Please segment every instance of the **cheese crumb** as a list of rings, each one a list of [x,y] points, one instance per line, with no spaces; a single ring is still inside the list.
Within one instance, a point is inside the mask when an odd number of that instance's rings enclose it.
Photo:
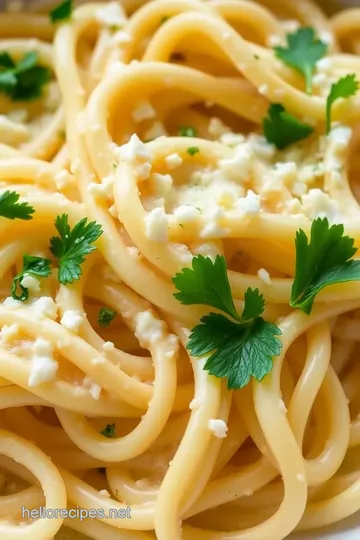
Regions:
[[[101,386],[96,383],[88,376],[86,376],[83,381],[83,387],[88,389],[90,394],[93,398],[95,400],[99,400],[102,389]]]
[[[145,101],[141,102],[140,102],[134,110],[132,114],[133,119],[137,122],[140,122],[144,120],[154,118],[156,114],[156,112],[149,102]]]
[[[257,215],[260,211],[260,195],[255,194],[252,190],[248,190],[247,195],[238,199],[237,206],[238,208],[247,215]]]
[[[272,281],[271,280],[270,275],[264,268],[260,268],[257,273],[260,280],[264,282],[266,284],[270,286],[272,285]]]
[[[31,360],[32,364],[30,375],[28,382],[30,387],[38,385],[45,382],[49,382],[55,379],[58,368],[58,362],[53,359],[53,348],[50,342],[41,338],[37,338],[33,345],[32,349],[33,355]]]
[[[153,344],[160,340],[160,339],[164,337],[165,327],[165,323],[162,321],[154,317],[153,313],[149,310],[138,313],[135,318],[136,327],[135,328],[135,337],[138,339],[141,346],[146,348],[149,344]]]
[[[165,161],[169,169],[173,169],[181,165],[183,161],[179,154],[175,153],[173,153],[165,158]]]
[[[114,178],[113,174],[108,176],[104,177],[100,183],[91,182],[88,186],[87,191],[96,198],[113,199],[113,190]]]
[[[227,133],[229,133],[230,129],[218,118],[215,117],[211,118],[209,123],[208,130],[210,134],[211,135],[218,138],[219,137]]]
[[[39,316],[45,316],[55,320],[57,316],[57,305],[51,297],[41,297],[35,301],[31,304],[31,308],[35,310]]]
[[[126,22],[126,16],[125,12],[120,3],[116,2],[110,2],[103,7],[96,10],[95,15],[97,21],[108,27],[115,27],[113,26],[122,27]]]
[[[133,134],[130,139],[129,142],[115,149],[115,154],[121,159],[132,163],[137,161],[141,161],[142,163],[137,165],[136,169],[135,169],[141,179],[146,179],[150,176],[151,164],[148,162],[152,160],[152,155],[145,144],[142,142],[136,134]]]
[[[75,333],[79,330],[84,321],[80,311],[76,310],[66,310],[63,315],[60,321],[60,324],[69,330]]]
[[[170,193],[173,182],[173,180],[170,174],[152,173],[150,180],[150,184],[152,188],[156,195],[164,196]]]
[[[238,182],[249,180],[251,177],[253,161],[254,156],[249,144],[245,143],[245,144],[237,146],[232,157],[228,159],[219,160],[219,168],[231,179]]]
[[[196,220],[199,215],[199,212],[193,207],[185,205],[182,205],[175,209],[174,214],[174,215],[179,221],[184,222],[190,222]]]
[[[107,351],[111,351],[115,350],[115,346],[113,342],[109,341],[106,341],[102,346],[103,350]]]
[[[227,425],[223,420],[219,419],[210,419],[208,422],[208,426],[215,436],[219,438],[223,438],[227,437],[228,426]]]
[[[145,233],[147,238],[155,242],[166,242],[168,238],[168,234],[169,218],[165,212],[163,208],[154,208],[145,218]]]
[[[35,277],[25,273],[24,276],[21,281],[21,285],[25,288],[26,288],[30,290],[30,292],[35,293],[40,292],[40,280]]]

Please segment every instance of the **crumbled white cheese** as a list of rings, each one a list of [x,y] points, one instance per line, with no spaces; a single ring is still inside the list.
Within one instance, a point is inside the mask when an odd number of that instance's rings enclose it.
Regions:
[[[109,341],[106,341],[102,346],[103,350],[107,351],[111,351],[115,350],[115,346],[113,342]]]
[[[14,340],[14,338],[18,336],[20,329],[18,325],[16,324],[12,324],[10,325],[5,325],[2,327],[0,335],[2,344],[3,343],[8,343]]]
[[[333,43],[334,38],[332,33],[325,31],[321,32],[320,31],[319,36],[320,40],[329,45]]]
[[[131,35],[123,30],[119,30],[121,31],[117,31],[113,36],[113,43],[116,44],[120,45],[127,44],[131,43],[132,39]]]
[[[77,333],[84,321],[80,311],[76,310],[66,310],[61,318],[60,323],[63,326],[72,332]]]
[[[282,44],[282,40],[281,36],[275,34],[271,34],[273,35],[268,36],[268,43],[271,48]]]
[[[275,169],[274,173],[275,177],[276,177],[287,185],[291,185],[297,178],[297,166],[295,162],[288,161],[290,162],[279,162],[275,163]]]
[[[155,110],[150,103],[146,101],[141,101],[136,107],[133,111],[132,116],[135,121],[136,122],[140,122],[144,120],[153,118],[157,115]]]
[[[217,204],[222,207],[226,208],[230,208],[234,207],[236,203],[238,198],[236,194],[232,191],[225,189],[221,192],[220,192],[217,198]]]
[[[164,337],[165,326],[164,322],[154,317],[153,313],[149,310],[138,313],[135,318],[136,327],[135,328],[135,337],[138,339],[141,346],[144,347],[155,343]]]
[[[54,180],[55,178],[56,187],[58,190],[62,190],[63,188],[67,187],[71,180],[71,176],[67,170],[64,169],[55,174]]]
[[[180,155],[176,153],[172,153],[174,154],[171,154],[165,158],[165,161],[169,169],[173,169],[181,165],[183,161]]]
[[[264,84],[260,86],[258,90],[260,94],[265,95],[268,93],[268,85],[266,84]]]
[[[294,19],[289,19],[281,21],[281,25],[286,32],[289,33],[294,33],[300,26],[300,24],[298,20]]]
[[[145,132],[144,137],[145,140],[152,140],[158,138],[162,136],[166,136],[168,134],[167,133],[162,123],[158,121],[154,121],[149,129]]]
[[[189,409],[192,410],[196,410],[200,408],[203,403],[203,401],[201,399],[197,398],[193,398],[189,405]]]
[[[239,144],[243,144],[245,141],[245,136],[241,134],[238,134],[230,132],[229,133],[225,133],[220,136],[220,141],[221,143],[231,147],[238,146]]]
[[[325,90],[329,86],[330,82],[326,74],[322,72],[318,73],[316,73],[312,78],[312,86],[319,89],[320,90]]]
[[[232,180],[239,182],[245,181],[251,179],[252,168],[254,155],[249,144],[246,143],[235,148],[232,158],[219,160],[219,168]]]
[[[255,215],[259,213],[261,208],[260,201],[260,195],[256,194],[251,190],[248,190],[246,197],[239,198],[238,203],[237,201],[237,206],[241,211],[247,215]]]
[[[173,184],[173,180],[170,174],[152,173],[150,180],[150,184],[152,188],[156,195],[160,195],[163,196],[168,194],[171,190]]]
[[[35,301],[31,304],[31,308],[35,310],[40,316],[45,316],[55,320],[57,316],[57,305],[51,297],[41,297]]]
[[[308,193],[302,196],[302,211],[312,219],[320,217],[322,218],[327,217],[327,218],[331,224],[338,223],[342,223],[344,218],[341,214],[338,202],[330,198],[328,194],[319,189],[315,188],[316,189],[310,189]]]
[[[95,15],[97,21],[109,27],[113,27],[115,26],[119,27],[123,26],[126,22],[126,15],[124,10],[119,2],[111,2],[102,7],[96,10]]]
[[[104,177],[100,183],[91,182],[88,186],[87,191],[96,198],[113,199],[113,190],[114,178],[113,174],[108,176]]]
[[[228,428],[227,423],[220,419],[210,419],[208,422],[208,426],[215,436],[219,438],[225,438],[227,435]]]
[[[352,130],[350,127],[342,125],[335,125],[331,130],[329,136],[329,140],[333,143],[335,152],[340,152],[347,148],[352,136]]]
[[[257,157],[261,159],[268,160],[273,158],[276,152],[276,147],[272,144],[267,141],[264,136],[253,133],[248,136],[248,143],[250,147]]]
[[[30,375],[28,382],[30,387],[38,385],[45,382],[49,382],[55,379],[58,368],[58,362],[54,360],[52,343],[42,338],[37,338],[32,347],[32,356],[31,363],[32,363]]]
[[[5,306],[8,308],[18,308],[23,307],[23,303],[11,297],[7,297],[3,302],[3,306]]]
[[[29,289],[31,293],[35,293],[40,292],[40,280],[37,278],[25,273],[24,276],[21,281],[21,285],[25,288]]]
[[[145,231],[146,237],[150,240],[157,242],[166,242],[168,238],[169,217],[165,212],[163,208],[154,208],[145,218]]]
[[[112,204],[114,205],[110,206],[108,210],[111,216],[115,218],[118,218],[118,213],[117,209],[116,204]]]
[[[230,130],[219,118],[213,117],[210,120],[208,128],[209,134],[217,138],[224,134],[229,133]]]
[[[316,62],[316,68],[319,72],[330,73],[333,67],[333,63],[332,59],[328,57],[323,57],[325,58],[322,58]]]
[[[132,163],[137,161],[144,162],[136,167],[136,171],[142,179],[148,178],[150,173],[151,168],[151,164],[149,163],[152,159],[152,155],[147,147],[139,138],[136,134],[133,134],[130,139],[129,142],[115,149],[115,154],[121,159]]]
[[[194,207],[186,205],[182,205],[175,209],[174,214],[175,217],[181,222],[190,222],[196,220],[199,216],[199,212]]]
[[[258,270],[257,274],[260,280],[264,282],[266,284],[270,286],[272,285],[272,283],[270,275],[264,268],[262,268]]]
[[[99,400],[102,389],[101,386],[96,383],[88,376],[86,376],[83,381],[83,387],[88,389],[90,394],[93,398],[95,400]]]

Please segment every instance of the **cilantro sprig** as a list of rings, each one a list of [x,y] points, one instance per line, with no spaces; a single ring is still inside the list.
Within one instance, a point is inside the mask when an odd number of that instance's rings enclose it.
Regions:
[[[28,287],[23,287],[22,280],[25,276],[40,277],[48,277],[51,273],[51,260],[44,258],[35,256],[23,255],[23,267],[21,271],[14,278],[12,282],[12,297],[17,300],[24,301],[28,299],[29,295]],[[18,293],[18,288],[20,288],[21,293]]]
[[[342,283],[356,280],[360,280],[360,261],[350,260],[355,254],[357,250],[354,246],[354,239],[348,236],[344,236],[344,226],[340,224],[330,226],[327,218],[317,218],[312,223],[309,242],[305,232],[301,229],[297,231],[295,240],[296,258],[295,276],[292,288],[290,305],[310,314],[312,309],[315,297],[323,288],[333,284]]]
[[[52,10],[51,10],[49,14],[51,22],[54,23],[60,21],[66,20],[70,18],[73,10],[73,0],[65,0],[59,4]]]
[[[111,423],[113,424],[107,424],[105,428],[100,433],[104,436],[108,438],[116,438],[116,434],[115,429],[116,428],[115,423]]]
[[[268,116],[263,119],[263,133],[268,142],[272,143],[280,150],[281,150],[292,144],[308,137],[313,131],[312,126],[304,123],[291,114],[287,112],[281,104],[270,104],[268,111]]]
[[[104,327],[108,327],[112,321],[117,315],[116,311],[112,309],[107,307],[104,307],[100,309],[97,320],[99,326]]]
[[[82,219],[71,229],[68,223],[68,214],[64,214],[56,216],[55,226],[60,236],[53,236],[50,241],[50,251],[58,260],[59,265],[58,276],[59,282],[65,285],[79,278],[82,273],[81,266],[85,259],[85,256],[95,250],[96,246],[92,245],[101,235],[103,231],[100,225],[95,222],[87,223],[87,218]]]
[[[33,207],[26,202],[18,203],[20,196],[17,192],[11,191],[6,191],[0,195],[0,216],[13,220],[15,219],[30,220],[32,219],[32,215],[35,211]]]
[[[326,103],[326,133],[329,134],[331,127],[331,112],[332,106],[337,99],[342,98],[347,98],[355,95],[359,87],[359,83],[356,79],[356,74],[349,74],[339,79],[336,83],[332,84]]]
[[[51,77],[51,70],[45,66],[38,65],[38,53],[32,50],[16,63],[7,52],[0,53],[0,91],[8,96],[14,101],[21,101],[19,100],[29,101],[37,98],[41,96],[44,85],[50,81]]]
[[[310,27],[299,28],[296,32],[286,35],[287,47],[278,46],[274,47],[276,56],[289,66],[301,73],[305,77],[306,92],[311,94],[312,88],[312,76],[315,70],[316,62],[322,58],[327,53],[327,44],[316,37],[314,29]]]
[[[193,356],[201,356],[212,353],[206,361],[204,369],[214,376],[227,379],[227,385],[229,389],[240,389],[249,383],[251,377],[261,380],[271,371],[273,364],[272,357],[280,354],[282,345],[277,336],[281,335],[281,330],[275,325],[264,320],[261,316],[264,310],[264,299],[257,289],[248,288],[245,294],[243,311],[240,316],[235,308],[227,275],[226,262],[223,256],[218,255],[214,261],[207,257],[199,256],[193,258],[192,268],[185,268],[173,278],[173,282],[178,290],[174,295],[180,302],[187,305],[198,304],[206,305],[219,309],[235,320],[231,320],[222,314],[210,313],[201,318],[201,323],[192,329],[187,348]]]

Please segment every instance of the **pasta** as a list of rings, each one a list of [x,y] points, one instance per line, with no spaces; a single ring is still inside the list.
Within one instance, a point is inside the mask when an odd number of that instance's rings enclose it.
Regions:
[[[298,272],[305,272],[306,258],[298,260],[297,230],[309,235],[315,223],[342,223],[357,248],[360,242],[359,139],[360,99],[354,78],[360,79],[360,7],[327,18],[312,1],[266,0],[251,2],[243,0],[126,0],[120,2],[86,3],[71,11],[71,2],[64,2],[50,20],[48,14],[7,12],[0,15],[0,234],[1,284],[0,333],[0,537],[9,540],[42,540],[82,538],[117,540],[282,540],[293,532],[313,530],[342,520],[360,510],[360,431],[359,370],[360,278],[322,288],[313,305],[290,304]],[[178,301],[175,278],[196,259],[211,266],[225,260],[239,329],[250,328],[243,310],[252,293],[265,302],[264,320],[273,348],[270,369],[229,390],[230,377],[209,374],[209,354],[190,354],[195,329],[214,303]],[[303,71],[281,51],[303,26],[310,44]],[[65,511],[37,519],[28,512],[41,508]],[[335,95],[340,78],[347,88]],[[84,520],[78,509],[96,514]],[[330,249],[324,258],[337,259]],[[323,256],[319,239],[318,260]]]

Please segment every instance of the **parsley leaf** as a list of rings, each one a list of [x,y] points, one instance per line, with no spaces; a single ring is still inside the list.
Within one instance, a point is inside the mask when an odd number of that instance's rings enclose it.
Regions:
[[[264,135],[268,142],[275,144],[276,147],[281,150],[285,148],[291,144],[307,138],[313,131],[313,129],[310,125],[303,123],[293,115],[285,111],[284,107],[280,104],[271,104],[268,110],[268,117],[264,118],[263,123],[263,129]]]
[[[60,21],[62,21],[70,18],[72,13],[73,7],[73,0],[64,0],[52,10],[49,12],[51,22],[54,23]]]
[[[44,258],[35,256],[23,255],[23,267],[22,271],[15,276],[12,283],[12,297],[17,300],[24,301],[28,299],[29,295],[28,288],[22,285],[21,281],[25,276],[48,277],[51,273],[51,260]],[[21,290],[20,294],[17,293],[18,285]]]
[[[350,260],[357,250],[354,246],[354,239],[344,235],[344,226],[340,224],[329,226],[327,218],[312,221],[310,243],[303,229],[297,231],[295,240],[296,260],[295,276],[292,288],[290,306],[302,309],[305,313],[310,314],[312,309],[314,299],[320,290],[329,285],[351,281],[360,280],[360,261]]]
[[[187,148],[187,152],[190,156],[194,156],[196,154],[200,152],[200,149],[197,147],[189,147]]]
[[[97,321],[99,326],[104,327],[108,327],[111,322],[117,315],[116,311],[110,308],[104,307],[102,308],[101,308],[99,312]]]
[[[257,289],[253,290],[249,288],[245,294],[243,311],[240,317],[236,312],[232,298],[226,270],[226,262],[223,256],[218,255],[213,263],[212,259],[201,256],[194,257],[192,263],[192,269],[185,268],[172,279],[179,292],[173,295],[184,304],[204,304],[218,308],[234,318],[236,322],[219,313],[211,313],[202,317],[199,324],[192,329],[187,346],[192,356],[201,356],[211,353],[203,368],[214,376],[226,378],[229,389],[238,389],[248,384],[252,376],[261,381],[265,375],[271,371],[273,363],[272,357],[280,354],[282,344],[276,336],[281,335],[281,330],[274,324],[267,322],[260,316],[264,309],[264,299]]]
[[[26,202],[18,203],[20,196],[17,192],[6,191],[0,195],[0,216],[10,219],[15,220],[13,219],[32,220],[32,214],[36,211]]]
[[[82,219],[71,229],[68,223],[68,214],[57,215],[55,226],[60,236],[52,237],[50,241],[50,249],[52,254],[58,259],[59,263],[58,280],[63,284],[73,283],[74,280],[79,278],[82,273],[81,266],[85,259],[86,255],[94,251],[96,247],[92,245],[103,233],[101,226],[94,221],[87,224],[87,218]]]
[[[192,268],[183,268],[181,273],[176,274],[172,280],[178,292],[173,295],[184,305],[189,305],[200,304],[214,307],[224,312],[235,319],[239,318],[234,305],[227,275],[226,261],[223,256],[217,255],[214,262],[208,257],[200,255],[192,259]]]
[[[342,98],[347,98],[355,95],[358,90],[359,84],[357,80],[355,74],[349,74],[339,79],[336,83],[332,84],[326,103],[326,133],[329,133],[331,128],[331,109],[333,104],[337,99]]]
[[[115,423],[111,423],[113,424],[107,424],[105,428],[100,433],[104,436],[108,438],[116,438],[115,427]]]
[[[286,64],[299,72],[304,76],[306,85],[306,92],[311,94],[312,78],[315,68],[316,62],[326,54],[327,49],[327,45],[315,36],[314,28],[308,27],[298,29],[294,34],[287,34],[286,38],[287,42],[287,47],[278,46],[274,47],[276,56]]]
[[[272,357],[280,354],[282,344],[276,336],[281,334],[280,329],[274,324],[267,322],[261,317],[257,317],[247,324],[240,324],[232,322],[226,317],[219,314],[211,313],[200,320],[202,324],[195,327],[192,331],[187,347],[193,356],[201,356],[215,350],[205,363],[204,369],[214,376],[227,378],[227,385],[229,389],[238,389],[247,385],[252,377],[260,381],[272,370],[273,364]]]
[[[25,100],[29,101],[37,98],[41,96],[43,87],[51,78],[51,69],[37,64],[38,60],[38,53],[34,51],[29,52],[16,64],[8,53],[4,52],[0,53],[0,92],[7,94],[13,101]]]
[[[179,128],[179,135],[185,137],[196,137],[197,133],[197,131],[194,127],[190,126],[183,126]]]

